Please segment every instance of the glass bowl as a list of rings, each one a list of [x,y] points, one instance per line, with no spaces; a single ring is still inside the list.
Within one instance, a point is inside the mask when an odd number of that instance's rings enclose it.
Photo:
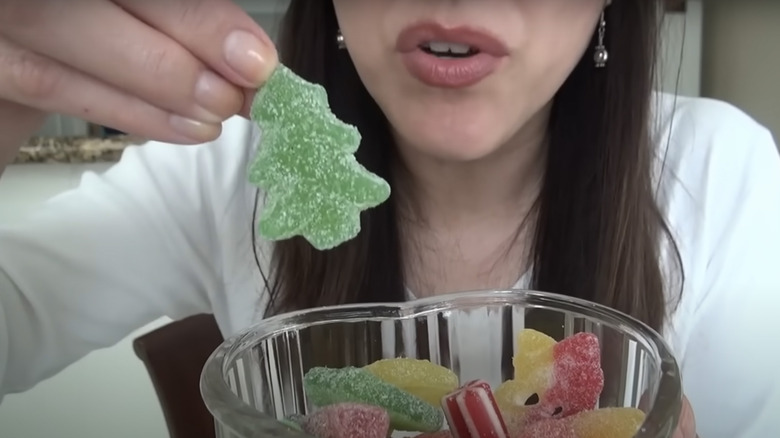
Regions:
[[[311,411],[303,390],[303,375],[314,366],[363,366],[383,358],[406,357],[429,360],[453,370],[462,383],[480,378],[494,386],[512,378],[516,334],[522,329],[531,328],[547,334],[558,340],[578,332],[591,332],[600,339],[605,383],[598,407],[633,407],[642,409],[647,415],[635,438],[670,438],[677,424],[682,396],[678,366],[663,338],[648,326],[620,312],[586,301],[554,294],[517,290],[460,293],[398,303],[333,306],[290,313],[267,319],[224,342],[208,359],[201,376],[201,391],[206,407],[214,415],[217,438],[278,437],[282,438],[311,437],[303,433],[293,431],[278,421],[292,414],[304,414]],[[400,436],[415,435],[407,432]]]

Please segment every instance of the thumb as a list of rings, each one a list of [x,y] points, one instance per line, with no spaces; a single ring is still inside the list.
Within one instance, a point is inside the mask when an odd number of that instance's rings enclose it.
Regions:
[[[695,418],[694,412],[687,398],[688,397],[683,397],[683,403],[677,429],[674,435],[674,438],[696,438],[697,436]]]
[[[20,148],[36,130],[40,128],[46,119],[47,115],[45,112],[9,101],[0,100],[0,132],[3,134],[0,137],[0,175],[4,168],[14,160]]]

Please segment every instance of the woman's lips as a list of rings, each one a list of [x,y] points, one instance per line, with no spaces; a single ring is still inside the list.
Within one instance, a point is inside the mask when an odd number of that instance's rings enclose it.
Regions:
[[[481,81],[494,72],[502,60],[509,52],[505,44],[488,33],[468,27],[446,28],[436,23],[426,22],[411,26],[403,30],[398,38],[396,48],[401,54],[404,64],[409,72],[420,81],[430,86],[445,88],[461,88],[471,86]],[[470,50],[469,55],[452,57],[435,55],[423,48],[431,42],[448,43],[468,46]]]

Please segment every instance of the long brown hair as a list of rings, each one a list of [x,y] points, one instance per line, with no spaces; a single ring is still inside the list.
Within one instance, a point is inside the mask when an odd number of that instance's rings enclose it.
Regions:
[[[611,55],[607,69],[596,69],[589,50],[554,98],[550,122],[547,166],[543,184],[536,204],[531,259],[533,263],[532,288],[574,296],[605,304],[634,316],[660,330],[666,312],[665,283],[660,257],[662,237],[667,237],[676,255],[676,248],[654,197],[651,172],[655,151],[650,126],[660,2],[649,0],[615,0],[606,11],[609,29],[605,40]],[[362,214],[362,232],[354,239],[330,251],[317,251],[300,237],[276,243],[266,286],[272,296],[269,313],[343,303],[405,300],[405,293],[398,227],[396,219],[397,198],[393,195],[389,201]],[[334,114],[358,128],[364,138],[356,158],[367,168],[393,184],[391,166],[395,154],[387,120],[362,83],[346,51],[336,48],[337,25],[332,1],[293,0],[282,23],[279,44],[280,60],[301,76],[326,88]]]

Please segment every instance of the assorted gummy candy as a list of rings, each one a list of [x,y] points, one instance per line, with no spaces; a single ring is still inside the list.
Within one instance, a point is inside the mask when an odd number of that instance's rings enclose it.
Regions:
[[[249,181],[264,190],[267,197],[258,225],[260,235],[269,240],[280,240],[302,235],[314,247],[321,250],[331,249],[355,237],[360,231],[360,212],[384,203],[390,197],[390,187],[388,183],[359,164],[354,155],[361,143],[361,136],[355,127],[342,122],[331,112],[325,90],[322,86],[308,82],[280,63],[256,95],[251,108],[251,118],[262,130],[257,154],[249,169]]]
[[[388,412],[391,426],[394,430],[432,432],[437,431],[443,426],[443,415],[440,409],[407,392],[392,384],[386,382],[363,368],[348,367],[337,369],[320,367],[311,369],[303,379],[307,397],[315,406],[322,407],[345,402],[358,403],[379,406]]]
[[[632,438],[644,422],[645,414],[640,410],[632,408],[596,408],[604,383],[598,338],[590,333],[578,333],[559,342],[537,331],[527,329],[520,332],[517,339],[517,355],[513,358],[514,376],[493,390],[486,381],[459,382],[456,374],[445,367],[423,360],[406,358],[384,359],[362,367],[330,368],[320,367],[309,369],[304,378],[304,389],[308,400],[316,409],[308,415],[289,418],[287,423],[317,438],[385,438],[396,432],[412,433],[402,436],[417,438]]]

